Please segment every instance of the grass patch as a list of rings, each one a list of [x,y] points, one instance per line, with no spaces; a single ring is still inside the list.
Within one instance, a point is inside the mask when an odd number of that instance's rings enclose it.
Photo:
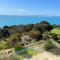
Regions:
[[[37,53],[38,52],[33,49],[29,49],[28,52],[28,54],[32,55],[36,55]]]
[[[51,33],[60,34],[60,29],[56,28],[52,30],[51,29]]]
[[[38,52],[31,48],[27,49],[27,51],[21,54],[16,54],[16,57],[21,60],[23,60],[25,58],[31,58],[32,56],[37,54]]]

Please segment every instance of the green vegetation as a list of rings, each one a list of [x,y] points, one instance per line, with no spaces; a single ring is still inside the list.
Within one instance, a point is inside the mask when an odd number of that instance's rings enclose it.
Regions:
[[[55,46],[53,42],[49,40],[48,39],[44,47],[47,51],[48,50],[54,48]]]
[[[15,48],[16,51],[21,50],[24,48],[22,45],[17,44],[16,43]]]
[[[46,21],[42,21],[42,22],[34,24],[20,25],[9,26],[5,26],[2,28],[0,28],[0,50],[8,49],[13,48],[15,48],[16,54],[17,52],[18,51],[19,51],[23,49],[25,51],[21,54],[17,54],[16,55],[19,59],[23,59],[25,56],[26,55],[31,56],[37,54],[38,52],[34,50],[29,48],[27,51],[26,46],[32,43],[33,45],[33,43],[42,41],[42,40],[46,42],[45,46],[44,46],[46,50],[48,50],[53,48],[56,46],[51,42],[53,41],[49,41],[52,39],[60,44],[60,26],[58,25],[52,25]]]
[[[28,49],[28,50],[23,53],[18,55],[17,53],[16,56],[16,57],[21,60],[23,60],[25,58],[31,58],[32,56],[37,54],[38,52],[31,48]]]
[[[36,55],[37,53],[38,52],[33,49],[29,49],[28,52],[28,54],[32,55]]]
[[[51,33],[60,34],[60,29],[59,28],[55,28],[51,30]]]
[[[36,41],[36,42],[42,40],[42,38],[43,37],[42,35],[45,32],[52,30],[53,26],[49,23],[47,21],[42,21],[42,22],[36,24],[27,24],[27,25],[14,25],[14,26],[5,26],[3,28],[0,29],[0,39],[1,41],[0,42],[1,44],[0,44],[0,49],[8,49],[8,48],[15,48],[16,50],[19,50],[21,47],[25,46],[26,44],[30,44],[31,42],[34,42],[32,40]],[[3,41],[3,43],[1,43]],[[21,37],[23,37],[21,38]],[[24,38],[22,39],[22,38]],[[6,42],[4,43],[4,42]],[[5,44],[6,43],[6,44]],[[4,48],[3,48],[4,47]]]
[[[0,41],[0,50],[5,49],[9,48],[8,47],[7,42],[5,41]]]
[[[40,23],[34,24],[20,25],[8,26],[4,26],[4,27],[0,29],[0,47],[1,51],[3,49],[15,48],[16,50],[20,50],[21,49],[26,45],[30,44],[35,41],[36,42],[40,41],[41,40],[53,39],[59,42],[58,40],[60,40],[60,34],[59,36],[60,32],[60,27],[55,25],[55,26],[50,24],[49,22],[45,21],[41,21]],[[57,29],[57,27],[58,27],[58,28]],[[3,42],[3,43],[2,44],[2,42]]]

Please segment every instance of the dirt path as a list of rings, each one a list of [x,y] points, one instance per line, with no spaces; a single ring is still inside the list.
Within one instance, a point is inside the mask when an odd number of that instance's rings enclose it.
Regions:
[[[43,44],[41,44],[40,48],[38,45],[38,49],[36,45],[35,47],[36,49],[42,52],[40,52],[40,53],[34,56],[31,57],[33,58],[27,59],[27,58],[23,60],[60,60],[60,55],[56,55],[50,52],[48,52],[44,50],[43,50],[42,46],[43,48]],[[58,46],[59,48],[59,44],[57,44],[57,43],[53,41],[54,43],[54,45],[55,43],[57,47]],[[57,52],[57,51],[56,50],[56,52]]]
[[[37,54],[38,55],[31,57],[33,58],[27,59],[23,59],[26,60],[60,60],[60,56],[53,55],[53,54],[45,51],[45,52]]]

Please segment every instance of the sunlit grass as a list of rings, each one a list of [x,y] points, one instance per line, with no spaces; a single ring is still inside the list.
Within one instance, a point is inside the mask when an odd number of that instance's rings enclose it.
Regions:
[[[51,29],[51,33],[60,34],[60,29],[56,28],[52,30]]]
[[[36,55],[37,53],[38,52],[33,49],[29,49],[28,52],[28,54],[32,55]]]

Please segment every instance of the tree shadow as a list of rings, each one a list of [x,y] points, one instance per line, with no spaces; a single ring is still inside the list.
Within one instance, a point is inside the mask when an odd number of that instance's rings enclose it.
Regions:
[[[30,58],[33,56],[27,53],[26,53],[21,55],[25,58],[31,59]]]
[[[16,54],[23,56],[22,57],[30,59],[32,56],[32,55],[28,53],[28,48],[24,48],[18,51],[16,51]]]

